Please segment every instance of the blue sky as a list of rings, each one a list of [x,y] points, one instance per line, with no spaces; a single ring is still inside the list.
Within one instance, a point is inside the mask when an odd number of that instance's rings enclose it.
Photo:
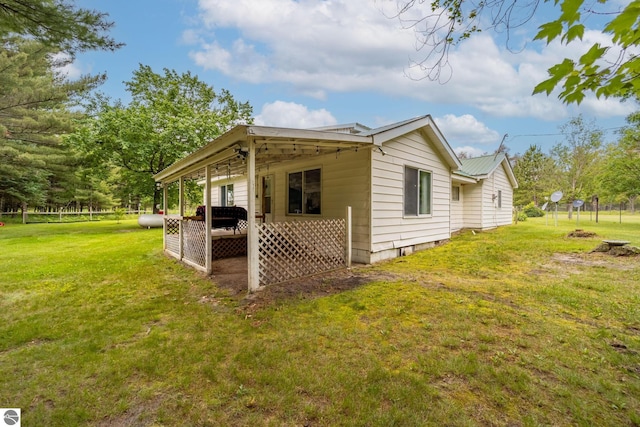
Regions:
[[[532,41],[538,25],[549,20],[543,11],[527,24],[511,31],[508,47],[504,33],[483,32],[455,47],[450,53],[451,74],[442,82],[406,77],[421,76],[409,67],[410,60],[420,58],[413,31],[402,27],[398,20],[388,18],[396,0],[78,0],[78,6],[108,13],[115,26],[110,35],[127,45],[116,52],[90,52],[78,56],[69,74],[107,72],[108,80],[99,90],[115,99],[130,100],[123,84],[141,64],[148,65],[159,74],[164,68],[190,72],[217,89],[228,89],[238,101],[248,101],[253,107],[256,124],[306,128],[353,122],[375,127],[427,114],[433,117],[449,143],[455,150],[475,154],[495,151],[506,133],[505,143],[513,154],[522,153],[532,144],[541,145],[545,151],[563,140],[558,128],[579,113],[605,131],[605,140],[615,140],[615,128],[625,125],[625,116],[638,109],[635,103],[596,99],[591,96],[579,106],[565,106],[553,96],[531,95],[533,87],[547,76],[546,69],[566,57],[578,57],[583,48],[597,41],[608,44],[608,37],[596,28],[586,29],[584,40],[567,47],[555,43],[549,46]],[[607,10],[616,9],[620,4],[607,2]],[[602,24],[593,19],[586,23],[595,27]]]

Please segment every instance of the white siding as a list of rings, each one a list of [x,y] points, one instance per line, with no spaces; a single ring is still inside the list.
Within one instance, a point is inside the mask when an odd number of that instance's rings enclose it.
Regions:
[[[353,254],[352,258],[354,262],[369,263],[370,235],[370,190],[371,186],[370,171],[370,161],[371,151],[367,149],[362,149],[357,151],[342,151],[338,154],[314,156],[290,162],[283,163],[277,167],[270,167],[269,171],[258,171],[260,181],[262,175],[272,175],[274,180],[273,187],[273,222],[308,220],[320,218],[345,218],[347,205],[352,207],[352,242]],[[321,167],[322,185],[321,215],[287,215],[287,192],[288,186],[287,173],[294,172]]]
[[[482,229],[494,228],[497,226],[494,221],[497,203],[497,199],[493,197],[496,193],[495,186],[494,174],[492,174],[483,182],[482,201]]]
[[[414,132],[384,144],[385,155],[373,150],[372,175],[372,234],[371,261],[397,256],[404,250],[409,251],[413,250],[413,246],[448,239],[450,235],[450,203],[451,179],[450,170],[430,144],[419,132]],[[422,216],[404,216],[404,166],[408,166],[432,172],[432,192],[431,214]]]
[[[455,201],[456,200],[451,199],[451,232],[457,231],[463,228],[464,198],[464,189],[465,187],[459,184],[452,185],[459,188],[459,200]]]
[[[469,184],[464,186],[463,221],[463,228],[476,229],[482,229],[483,207],[482,203],[483,197],[483,180],[476,184]]]
[[[483,224],[483,228],[492,228],[513,223],[512,222],[513,190],[506,173],[502,164],[489,176],[485,183],[485,212]],[[499,198],[499,192],[501,192],[501,207],[498,206]]]
[[[465,195],[464,198],[463,228],[476,229],[489,229],[513,223],[512,222],[513,189],[502,164],[497,169],[486,178],[478,182],[478,184],[471,184],[463,186]],[[499,190],[502,194],[502,206],[498,207],[499,197]]]
[[[234,188],[234,205],[247,209],[248,205],[248,196],[247,181],[242,177],[236,177],[234,178],[212,181],[211,186],[211,202],[213,206],[220,206],[220,187],[224,185],[233,184]]]

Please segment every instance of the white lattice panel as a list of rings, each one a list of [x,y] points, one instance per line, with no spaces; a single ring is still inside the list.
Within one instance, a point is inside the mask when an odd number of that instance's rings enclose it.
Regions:
[[[206,258],[205,225],[204,221],[191,221],[187,220],[182,222],[183,232],[183,258],[202,267],[206,267]]]
[[[262,224],[258,227],[259,233],[259,277],[260,285],[277,283],[346,266],[345,251],[345,233],[346,223],[344,219],[291,222]]]
[[[247,255],[247,237],[245,233],[244,235],[237,235],[219,238],[212,241],[212,260]]]
[[[179,227],[180,219],[172,218],[166,218],[165,222],[165,235],[166,249],[171,252],[176,256],[179,256]]]

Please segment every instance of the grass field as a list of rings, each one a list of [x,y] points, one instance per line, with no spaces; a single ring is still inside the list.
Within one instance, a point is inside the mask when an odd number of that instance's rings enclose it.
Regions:
[[[134,221],[0,226],[0,407],[21,407],[24,426],[215,426],[219,425],[286,426],[441,426],[640,426],[640,258],[588,253],[604,239],[628,240],[640,247],[640,216],[601,214],[598,225],[583,214],[579,227],[598,234],[590,239],[567,238],[577,226],[575,220],[539,218],[484,233],[461,232],[447,244],[392,261],[355,269],[371,280],[351,290],[319,297],[303,294],[254,309],[248,317],[244,298],[227,294],[212,281],[162,255],[160,230],[140,229]]]

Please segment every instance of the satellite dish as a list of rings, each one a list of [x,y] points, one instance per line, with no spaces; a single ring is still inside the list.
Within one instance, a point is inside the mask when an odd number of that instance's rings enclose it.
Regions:
[[[549,202],[545,202],[541,208],[543,211],[546,210],[548,203]]]
[[[551,196],[551,201],[555,203],[562,199],[563,194],[562,191],[555,191]]]
[[[584,201],[579,199],[575,200],[574,199],[573,204],[572,202],[574,208],[580,208],[584,203]]]

